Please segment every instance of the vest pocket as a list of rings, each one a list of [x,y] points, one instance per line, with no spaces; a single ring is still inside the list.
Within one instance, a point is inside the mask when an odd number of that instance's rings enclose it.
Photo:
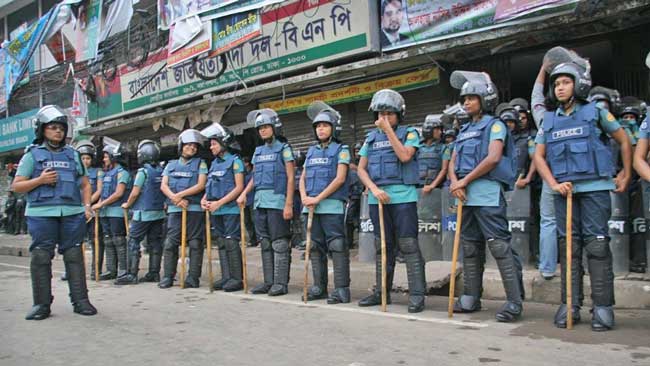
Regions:
[[[594,152],[595,159],[595,164],[597,168],[597,172],[599,176],[605,178],[609,178],[615,174],[614,165],[610,162],[614,161],[613,152],[609,147],[600,145],[595,145]]]
[[[561,143],[555,146],[551,146],[547,154],[547,159],[549,163],[551,169],[554,176],[561,176],[567,174],[567,160],[565,152],[566,148],[565,144]]]
[[[458,158],[458,168],[460,172],[467,173],[471,172],[479,163],[479,141],[471,141],[471,140],[464,143],[459,146],[459,150],[457,154]]]
[[[274,182],[275,168],[274,164],[265,164],[262,168],[262,177],[261,175],[262,180],[261,184],[264,186],[269,186],[273,187],[274,186]]]
[[[388,178],[399,178],[401,175],[399,162],[396,156],[384,156],[381,166],[383,170],[383,177]]]
[[[593,173],[595,169],[594,159],[591,153],[587,141],[581,141],[579,142],[575,142],[568,145],[570,153],[569,160],[570,167],[572,172],[583,173]]]
[[[318,194],[319,194],[328,186],[331,181],[329,171],[321,170],[316,172],[314,188],[314,192]]]
[[[68,199],[75,199],[80,193],[79,187],[77,186],[77,182],[75,178],[71,173],[67,172],[59,172],[59,178],[57,184],[61,186],[58,188],[61,198]]]
[[[372,180],[375,181],[381,178],[381,157],[379,156],[370,156],[368,159],[368,171]]]

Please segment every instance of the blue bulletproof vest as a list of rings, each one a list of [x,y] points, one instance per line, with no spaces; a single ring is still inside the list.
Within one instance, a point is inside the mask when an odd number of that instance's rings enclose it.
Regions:
[[[161,190],[161,185],[163,169],[158,166],[154,167],[147,163],[139,170],[145,172],[145,181],[141,188],[140,194],[137,199],[132,208],[135,210],[152,211],[160,211],[164,209],[165,197]]]
[[[517,170],[517,174],[527,174],[530,164],[530,158],[528,152],[528,147],[529,133],[520,133],[512,135],[512,136],[515,147],[516,155],[515,153],[517,164],[516,162]]]
[[[92,167],[87,169],[88,177],[91,188],[92,189],[91,194],[96,192],[97,190],[98,169],[99,168]]]
[[[546,160],[557,182],[579,181],[608,178],[615,174],[612,162],[612,150],[600,138],[600,133],[598,129],[599,111],[594,103],[590,103],[581,106],[577,111],[570,116],[557,116],[555,111],[545,112],[543,121],[544,135],[546,139]]]
[[[118,185],[118,177],[119,173],[124,172],[126,173],[126,171],[119,163],[116,167],[105,173],[103,180],[103,184],[102,188],[101,199],[104,200],[111,196],[116,190]],[[126,202],[130,193],[131,184],[127,184],[125,191],[121,198],[105,207],[119,207],[122,203]]]
[[[304,167],[300,167],[296,166],[295,168],[294,181],[294,187],[296,192],[299,192],[299,186],[300,178],[301,178]]]
[[[477,167],[487,156],[490,142],[490,133],[493,124],[500,120],[490,115],[485,115],[480,121],[467,123],[462,126],[455,144],[456,155],[455,166],[455,172],[459,178],[464,177]],[[496,167],[487,174],[482,177],[502,183],[509,190],[513,189],[516,176],[516,170],[515,147],[509,132],[506,130],[507,134],[504,143],[504,150],[501,159]]]
[[[233,167],[234,162],[237,157],[236,155],[229,155],[223,160],[219,158],[215,158],[212,163],[208,175],[208,181],[206,187],[206,191],[207,199],[211,201],[215,201],[222,198],[236,188],[235,175]],[[235,207],[236,205],[235,201],[232,201],[222,207]]]
[[[444,149],[444,144],[435,141],[431,146],[421,145],[417,155],[419,175],[419,184],[421,185],[430,184],[436,178],[442,167],[442,156]]]
[[[50,151],[44,146],[33,146],[28,149],[32,154],[34,161],[34,168],[30,178],[38,178],[44,170],[48,168],[55,170],[57,174],[57,182],[53,185],[46,184],[38,186],[27,194],[27,202],[33,207],[62,205],[73,206],[80,206],[82,202],[81,197],[79,181],[79,175],[75,158],[76,151],[67,145],[59,151],[55,152]]]
[[[254,170],[254,180],[255,190],[268,190],[272,189],[276,194],[286,195],[287,185],[287,180],[285,164],[282,155],[283,150],[287,145],[276,140],[271,145],[265,144],[256,148],[253,158]]]
[[[254,199],[255,189],[253,189],[246,195],[247,201],[246,206],[252,206],[254,202]],[[248,171],[245,175],[245,182],[244,186],[246,187],[250,181],[253,177],[253,173]]]
[[[413,185],[418,184],[418,170],[417,153],[414,155],[412,160],[406,163],[402,163],[395,153],[385,133],[381,133],[377,130],[373,130],[368,135],[366,140],[368,148],[368,170],[370,177],[375,184],[380,186],[396,184]],[[402,126],[398,126],[395,131],[398,138],[402,143],[406,142],[408,131],[407,127]]]
[[[305,164],[306,174],[305,186],[307,195],[311,197],[315,197],[323,191],[336,177],[338,165],[338,157],[340,152],[344,146],[335,142],[331,142],[325,149],[321,149],[318,145],[311,146],[308,151],[306,157]],[[327,198],[344,201],[348,200],[349,190],[347,179],[344,184]]]
[[[195,157],[190,159],[187,164],[183,164],[178,160],[170,161],[168,167],[168,186],[173,193],[177,193],[185,190],[197,184],[199,175],[199,169],[201,162],[201,158]],[[202,193],[199,193],[194,195],[185,197],[190,204],[200,204]]]

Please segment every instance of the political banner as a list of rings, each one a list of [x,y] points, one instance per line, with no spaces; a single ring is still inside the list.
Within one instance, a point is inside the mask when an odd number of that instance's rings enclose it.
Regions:
[[[212,21],[212,50],[211,55],[220,54],[240,45],[262,34],[262,29],[261,18],[257,10],[254,10],[216,19]]]

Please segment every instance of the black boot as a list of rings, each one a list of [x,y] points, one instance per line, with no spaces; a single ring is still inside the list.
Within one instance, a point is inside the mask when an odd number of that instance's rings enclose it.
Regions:
[[[118,278],[115,282],[116,285],[130,285],[138,283],[138,277],[137,277],[139,269],[140,255],[140,251],[136,252],[133,252],[129,254],[128,261],[128,271],[126,275]]]
[[[243,289],[243,278],[242,257],[242,253],[237,240],[231,239],[227,239],[226,244],[230,273],[230,279],[225,283],[223,287],[224,291],[229,292],[239,291]]]
[[[161,261],[162,257],[160,252],[151,251],[149,255],[149,269],[147,273],[142,277],[141,282],[160,282],[160,277]]]
[[[261,249],[261,255],[263,270],[264,283],[261,284],[255,287],[251,290],[252,294],[267,294],[273,284],[274,278],[274,254],[270,240],[267,238],[262,238],[260,243]]]
[[[332,258],[334,273],[334,290],[328,298],[327,303],[329,304],[350,303],[350,291],[349,287],[350,281],[350,268],[349,251],[346,243],[342,238],[338,238],[331,241],[328,245],[329,250],[332,254]]]
[[[218,291],[223,290],[223,286],[227,283],[231,276],[230,271],[230,264],[228,258],[228,252],[226,248],[226,241],[230,239],[218,238],[218,250],[220,267],[222,275],[220,280],[215,281],[213,285],[213,289]]]
[[[582,252],[579,240],[575,238],[572,247],[571,275],[572,279],[572,299],[573,319],[574,323],[580,322],[580,311],[583,300],[583,281]],[[559,328],[566,328],[567,324],[566,289],[566,238],[559,238],[558,242],[559,246],[559,254],[561,273],[561,304],[556,313],[554,319],[555,326]]]
[[[501,276],[506,296],[507,301],[496,314],[496,319],[501,322],[513,322],[520,318],[523,310],[522,303],[522,292],[520,280],[521,275],[518,271],[513,252],[508,241],[496,239],[488,240],[488,246],[497,263]]]
[[[90,302],[88,298],[88,293],[84,268],[83,257],[81,250],[81,247],[73,247],[67,249],[63,254],[65,266],[69,277],[68,283],[69,285],[71,302],[75,313],[87,316],[91,316],[97,314],[97,310]]]
[[[478,241],[462,241],[464,255],[463,258],[463,277],[464,285],[463,294],[458,298],[454,304],[453,311],[456,313],[469,313],[481,310],[482,278],[484,268],[483,265],[485,258],[485,243]]]
[[[164,289],[169,288],[173,286],[174,280],[176,273],[178,258],[178,247],[167,249],[167,247],[164,251],[164,258],[163,256],[164,264],[164,275],[160,282],[158,286],[159,288]]]
[[[188,275],[185,281],[185,288],[198,288],[200,284],[200,279],[202,270],[203,252],[204,252],[203,243],[201,240],[192,240],[189,242],[190,252],[190,259]]]
[[[109,236],[104,236],[105,248],[106,256],[105,254],[106,262],[106,271],[100,275],[100,281],[116,279],[117,275],[117,255],[116,248],[114,244],[113,238]]]
[[[127,276],[127,246],[126,237],[122,236],[118,236],[113,238],[113,242],[116,250],[118,263],[117,278],[121,278]]]
[[[424,268],[424,261],[421,255],[417,239],[415,238],[399,238],[398,243],[401,252],[403,253],[407,269],[407,277],[409,288],[409,296],[408,313],[417,313],[424,310],[425,302],[425,291],[426,284]]]
[[[614,277],[611,251],[609,245],[609,239],[602,238],[589,239],[585,244],[592,291],[591,295],[594,306],[592,310],[592,331],[606,331],[614,328],[615,324],[615,319],[613,309],[615,302],[613,281]]]
[[[376,257],[376,285],[372,294],[362,299],[358,302],[358,306],[363,307],[376,306],[381,305],[382,277],[381,246],[379,239],[375,237]],[[387,285],[386,300],[387,304],[391,304],[391,297],[390,295],[392,288],[394,272],[395,258],[391,260],[391,256],[387,252]]]
[[[327,256],[321,252],[319,248],[313,246],[310,255],[310,260],[312,268],[313,278],[313,285],[308,289],[307,300],[308,301],[318,300],[327,298],[328,296],[327,288],[328,284],[327,261]]]
[[[278,296],[288,294],[288,286],[290,270],[291,254],[291,249],[290,244],[287,238],[281,238],[273,241],[272,246],[274,254],[274,267],[273,286],[269,289],[268,296]]]
[[[53,300],[51,292],[51,280],[52,276],[51,263],[51,257],[48,251],[36,247],[30,254],[30,269],[32,285],[33,299],[33,306],[25,318],[27,320],[42,320],[48,317],[51,313],[50,306]]]

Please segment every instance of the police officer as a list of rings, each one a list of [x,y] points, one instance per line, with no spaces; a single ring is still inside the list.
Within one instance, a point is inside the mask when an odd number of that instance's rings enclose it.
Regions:
[[[647,158],[650,144],[649,145],[650,133],[650,118],[646,117],[641,124],[638,133],[638,140],[636,148],[634,151],[634,157],[633,161],[635,170],[639,175],[643,179],[647,182],[650,181],[650,167],[648,164]],[[645,272],[648,263],[646,243],[642,243],[645,245],[639,245],[632,248],[631,271],[638,272]],[[623,119],[632,117],[629,115],[636,114],[641,115],[640,109],[625,108],[624,110]],[[644,202],[643,206],[647,207],[647,202]],[[647,200],[647,196],[642,199]],[[646,233],[647,238],[648,233]]]
[[[521,282],[521,269],[517,264],[516,254],[510,244],[511,236],[506,215],[505,189],[512,189],[515,177],[514,146],[503,122],[491,115],[498,101],[498,91],[486,73],[463,71],[453,71],[450,82],[453,88],[460,89],[460,96],[463,101],[463,107],[472,120],[462,126],[451,158],[449,172],[451,184],[450,190],[457,199],[464,201],[461,234],[464,255],[463,260],[464,292],[454,305],[454,312],[473,312],[481,309],[482,277],[485,242],[496,261],[501,275],[507,301],[497,312],[496,319],[502,322],[511,322],[516,320],[522,315],[523,289]]]
[[[420,139],[416,129],[402,125],[405,113],[405,103],[401,94],[389,89],[384,89],[375,93],[370,104],[370,110],[374,113],[376,129],[369,132],[360,153],[361,157],[358,168],[358,176],[370,192],[368,198],[371,218],[374,228],[376,254],[376,286],[373,293],[359,301],[359,306],[373,306],[381,304],[381,286],[382,280],[380,228],[378,205],[379,200],[383,203],[387,257],[387,299],[389,303],[394,272],[396,255],[398,250],[403,254],[406,263],[409,288],[409,300],[408,311],[412,313],[420,312],[424,309],[425,295],[425,286],[424,263],[417,240],[418,233],[417,198],[416,186],[419,180],[416,154],[420,144]]]
[[[50,104],[40,109],[35,117],[35,137],[33,145],[29,146],[22,158],[12,186],[13,191],[27,194],[27,205],[26,212],[29,230],[32,240],[30,247],[30,267],[34,305],[26,317],[27,320],[42,320],[50,315],[50,306],[53,300],[51,289],[52,268],[51,263],[57,244],[59,253],[62,254],[67,273],[71,300],[74,312],[83,315],[94,315],[98,312],[89,301],[84,270],[84,255],[81,248],[85,231],[85,222],[93,216],[90,208],[91,190],[86,171],[77,152],[65,142],[68,129],[68,118],[59,107]]]
[[[185,280],[184,286],[188,288],[198,288],[201,274],[204,248],[203,242],[205,226],[201,205],[201,201],[207,180],[208,167],[205,161],[199,157],[198,153],[203,139],[199,131],[192,129],[187,129],[180,134],[178,140],[178,149],[179,159],[170,161],[164,169],[161,187],[163,194],[168,198],[167,202],[168,206],[167,236],[164,246],[164,275],[159,284],[159,288],[168,288],[173,285],[178,260],[182,229],[182,210],[187,209],[186,232],[186,238],[189,251],[189,273]]]
[[[310,147],[306,155],[305,168],[300,178],[300,194],[304,207],[303,214],[312,209],[314,213],[311,232],[312,243],[310,255],[313,275],[313,283],[307,295],[307,301],[327,298],[328,304],[350,303],[350,290],[349,249],[345,240],[344,221],[345,204],[349,194],[346,182],[350,153],[348,146],[340,143],[339,137],[342,127],[340,114],[322,102],[313,102],[308,111],[308,115],[312,121],[316,143]],[[331,253],[334,269],[334,291],[328,296],[328,278],[327,253]]]
[[[252,289],[252,294],[267,294],[271,296],[285,295],[288,291],[288,287],[291,255],[290,239],[291,235],[290,222],[293,216],[293,198],[295,183],[295,170],[294,159],[291,148],[282,135],[282,124],[276,112],[271,109],[263,109],[250,112],[247,119],[249,123],[253,123],[264,143],[256,148],[253,158],[253,178],[237,200],[238,205],[245,205],[247,200],[247,194],[254,189],[255,228],[258,238],[261,242],[261,251],[264,282]]]
[[[99,201],[92,206],[93,210],[100,210],[100,221],[103,225],[106,256],[106,272],[100,276],[100,280],[108,280],[126,276],[127,272],[127,261],[126,230],[121,205],[127,200],[132,182],[130,173],[122,166],[126,153],[122,144],[106,143],[103,149],[103,161],[110,168],[103,177],[102,192]]]
[[[442,159],[446,147],[442,139],[442,124],[441,115],[426,115],[422,128],[422,132],[423,142],[418,150],[417,158],[419,170],[419,184],[422,188],[422,193],[427,194],[442,184],[447,176],[448,161]]]
[[[141,167],[137,171],[131,192],[126,202],[120,206],[124,209],[132,209],[132,220],[130,225],[128,243],[128,264],[127,275],[116,280],[116,284],[121,285],[137,284],[140,258],[140,244],[146,235],[147,241],[147,250],[149,254],[149,270],[142,279],[143,282],[159,282],[163,240],[164,205],[165,197],[160,189],[163,169],[159,166],[160,148],[157,143],[151,140],[143,140],[138,144],[137,153],[138,163]]]
[[[292,237],[291,242],[292,247],[304,250],[306,243],[306,234],[303,228],[303,224],[301,212],[302,208],[301,195],[300,196],[299,186],[300,178],[303,171],[305,160],[305,155],[299,150],[293,150],[295,169],[295,176],[294,180],[295,186],[294,195],[293,210],[294,210],[292,222]]]
[[[210,150],[215,157],[209,169],[205,195],[201,202],[202,208],[212,213],[211,222],[212,237],[216,239],[216,244],[218,248],[222,278],[211,285],[216,290],[222,290],[229,292],[241,290],[243,286],[242,252],[239,246],[241,235],[239,209],[235,201],[244,189],[244,166],[242,160],[238,157],[239,146],[232,131],[216,123],[201,131],[204,137],[208,138]]]
[[[448,146],[454,142],[456,140],[457,132],[456,130],[452,128],[453,129],[448,129],[444,131],[444,141],[447,146]]]
[[[253,247],[258,245],[258,241],[254,225],[253,214],[252,214],[254,199],[254,190],[251,190],[247,195],[246,205],[245,210],[245,223],[247,232],[247,236],[248,240],[247,246]],[[244,187],[246,187],[253,178],[253,166],[250,157],[244,157],[242,160],[244,164],[245,168],[245,176]]]
[[[100,168],[93,167],[93,163],[96,156],[96,149],[92,142],[85,140],[77,142],[76,148],[87,171],[88,175],[88,179],[91,186],[91,203],[96,203],[100,198],[102,190],[104,172]],[[91,245],[93,256],[91,267],[90,279],[95,281],[95,248],[94,244],[95,234],[95,223],[96,217],[93,217],[86,225],[87,240]],[[100,276],[103,264],[104,254],[104,241],[102,229],[100,225],[98,235],[98,264]]]
[[[614,297],[612,255],[609,247],[608,222],[611,215],[610,190],[625,192],[631,176],[631,145],[625,133],[611,113],[586,100],[591,84],[588,61],[575,58],[553,65],[547,57],[538,74],[536,83],[544,84],[546,77],[546,68],[550,69],[550,101],[557,107],[544,113],[542,124],[536,139],[535,164],[540,175],[555,192],[554,198],[562,276],[562,303],[555,316],[555,325],[561,328],[566,327],[567,312],[572,310],[574,322],[580,321],[580,308],[582,304],[582,251],[586,251],[592,291],[592,331],[605,331],[614,328]],[[567,309],[565,288],[566,240],[565,224],[566,218],[566,195],[573,191],[572,267],[573,309]],[[607,133],[620,144],[624,167],[624,175],[615,182],[612,178],[614,171],[611,149],[600,138],[602,133]],[[537,104],[543,101],[532,101]]]
[[[349,198],[347,202],[345,215],[346,219],[346,240],[348,249],[351,249],[355,247],[354,236],[354,232],[358,229],[360,224],[361,202],[361,196],[365,188],[358,177],[357,170],[359,155],[358,155],[361,148],[361,143],[355,143],[354,150],[353,161],[350,161],[348,173]]]

